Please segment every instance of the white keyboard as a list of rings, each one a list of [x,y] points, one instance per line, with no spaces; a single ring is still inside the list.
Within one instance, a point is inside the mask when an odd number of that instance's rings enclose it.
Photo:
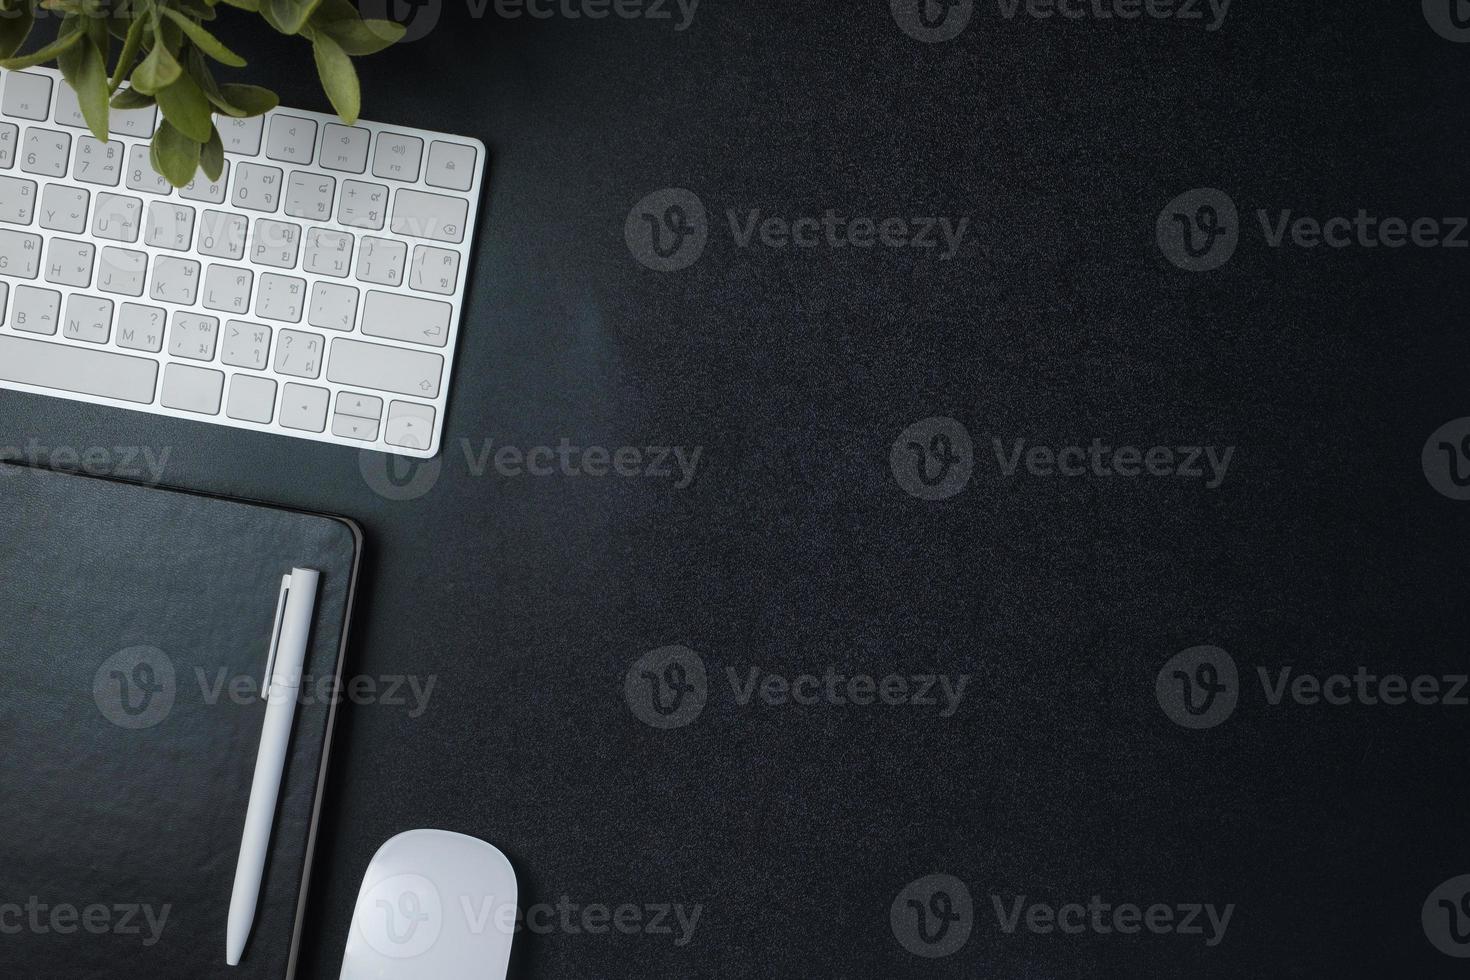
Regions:
[[[251,119],[215,118],[227,151],[225,174],[212,184],[201,172],[188,187],[176,190],[150,168],[148,150],[157,110],[112,111],[108,143],[88,134],[74,93],[53,69],[0,72],[0,387],[425,459],[438,454],[485,164],[485,145],[475,139],[360,121],[350,128],[331,115],[281,108]]]

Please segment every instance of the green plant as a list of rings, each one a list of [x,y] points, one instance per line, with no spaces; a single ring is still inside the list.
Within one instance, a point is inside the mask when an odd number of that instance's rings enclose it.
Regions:
[[[237,69],[247,64],[203,25],[216,19],[218,2],[260,15],[275,31],[309,40],[323,88],[337,114],[349,125],[357,120],[360,106],[359,81],[351,58],[381,51],[402,37],[404,26],[385,20],[364,20],[348,0],[40,0],[40,7],[63,16],[54,40],[25,55],[15,54],[32,31],[37,13],[37,0],[0,0],[0,68],[22,69],[53,61],[76,92],[88,128],[100,140],[107,141],[109,108],[134,109],[156,104],[164,116],[149,147],[153,168],[175,186],[185,186],[200,168],[213,181],[223,173],[224,150],[213,114],[235,117],[259,116],[279,103],[275,93],[259,86],[216,82],[209,61]],[[107,69],[115,41],[120,45],[112,69]]]

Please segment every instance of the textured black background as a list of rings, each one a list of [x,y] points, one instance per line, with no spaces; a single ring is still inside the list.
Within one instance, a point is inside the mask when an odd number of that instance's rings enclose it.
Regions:
[[[1254,666],[1440,673],[1465,670],[1469,506],[1436,495],[1420,471],[1419,448],[1440,423],[1468,413],[1465,251],[1266,248],[1252,213],[1464,215],[1470,49],[1434,35],[1416,3],[1236,2],[1218,33],[1173,22],[1006,21],[984,3],[959,39],[923,45],[898,30],[885,1],[707,0],[683,34],[666,22],[470,19],[461,0],[445,0],[436,31],[363,64],[366,116],[475,135],[492,147],[489,187],[437,486],[417,501],[388,502],[369,490],[354,451],[5,393],[0,443],[169,447],[168,484],[347,514],[365,525],[370,556],[349,671],[438,677],[428,713],[355,706],[342,715],[300,975],[335,978],[361,873],[378,844],[408,827],[437,826],[494,841],[518,868],[522,903],[698,902],[704,913],[688,946],[664,936],[519,935],[515,977],[1025,977],[1462,976],[1463,966],[1427,944],[1418,911],[1434,885],[1469,870],[1466,709],[1266,706]],[[621,695],[624,670],[647,649],[678,643],[701,652],[710,668],[974,673],[970,696],[952,720],[914,709],[743,708],[718,698],[691,727],[659,733],[634,718]],[[904,251],[736,249],[723,223],[728,207],[791,215],[969,215],[975,230],[955,261]],[[991,893],[1037,899],[1237,903],[1227,939],[1001,935],[989,910]],[[991,440],[1238,446],[1227,481],[997,478]],[[700,477],[682,492],[659,480],[473,477],[458,441],[553,445],[564,436],[579,444],[703,446]],[[1154,700],[1154,674],[1175,651],[1206,642],[1229,649],[1251,682],[1232,720],[1202,733],[1177,728]],[[1228,191],[1246,219],[1240,251],[1221,271],[1192,275],[1169,266],[1154,243],[1154,218],[1173,196],[1201,185]],[[888,447],[905,425],[935,414],[962,420],[980,446],[976,477],[959,497],[929,504],[904,494],[889,471]],[[887,911],[905,882],[938,871],[964,879],[981,907],[975,933],[960,954],[920,961],[894,941]],[[680,274],[649,272],[629,257],[623,219],[644,194],[674,185],[699,193],[716,225],[703,259]],[[289,103],[324,110],[307,54],[254,31],[240,46]]]

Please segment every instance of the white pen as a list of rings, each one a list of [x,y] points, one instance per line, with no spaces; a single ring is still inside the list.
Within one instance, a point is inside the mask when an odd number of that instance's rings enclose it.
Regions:
[[[254,919],[289,742],[311,628],[320,575],[319,571],[297,568],[283,578],[266,675],[266,710],[245,821],[228,917],[227,934],[227,965],[239,965]]]

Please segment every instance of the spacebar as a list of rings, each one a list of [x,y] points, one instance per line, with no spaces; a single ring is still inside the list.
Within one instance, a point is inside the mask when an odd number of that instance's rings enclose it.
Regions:
[[[0,380],[74,393],[147,404],[153,402],[159,365],[153,360],[9,336],[0,336]]]

